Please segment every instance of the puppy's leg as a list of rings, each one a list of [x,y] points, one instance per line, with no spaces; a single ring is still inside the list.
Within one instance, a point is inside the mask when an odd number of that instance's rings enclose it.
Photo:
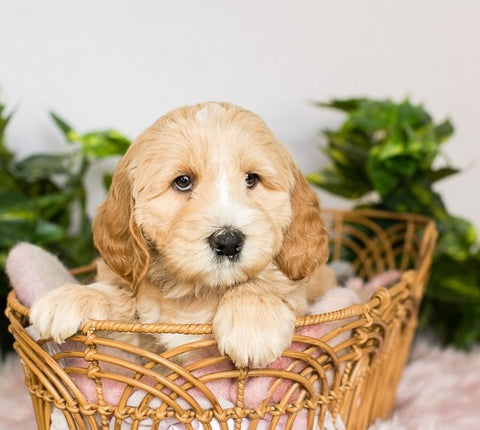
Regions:
[[[237,367],[249,366],[254,367],[263,367],[272,362],[281,355],[284,349],[291,343],[294,330],[296,317],[299,312],[296,308],[298,302],[303,300],[296,293],[292,293],[291,300],[264,289],[258,280],[235,287],[226,293],[220,304],[213,321],[213,330],[221,354],[228,354]]]
[[[42,338],[52,337],[56,342],[60,343],[77,332],[82,323],[89,319],[112,319],[124,321],[134,321],[135,315],[135,302],[129,289],[111,285],[101,282],[85,286],[72,284],[63,285],[48,292],[35,301],[31,308],[30,321],[36,328]]]
[[[326,266],[322,266],[316,270],[310,278],[306,280],[300,281],[305,287],[306,291],[306,296],[309,304],[313,304],[316,300],[325,295],[327,291],[337,286],[338,284],[334,271],[330,267]]]

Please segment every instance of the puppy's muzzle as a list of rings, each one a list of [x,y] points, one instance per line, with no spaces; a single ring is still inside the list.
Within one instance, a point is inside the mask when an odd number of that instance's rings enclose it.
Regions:
[[[208,242],[210,246],[215,252],[218,257],[225,257],[232,261],[236,259],[240,253],[245,240],[245,235],[237,229],[228,227],[224,228],[221,228],[208,237]]]

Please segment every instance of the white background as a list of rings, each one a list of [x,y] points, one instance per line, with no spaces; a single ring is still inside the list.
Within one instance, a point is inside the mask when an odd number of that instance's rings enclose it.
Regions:
[[[320,150],[319,129],[337,126],[342,116],[312,106],[311,101],[355,96],[388,97],[400,100],[408,96],[415,102],[423,103],[438,122],[450,116],[456,128],[455,136],[444,147],[453,165],[465,169],[462,173],[437,185],[451,212],[466,217],[480,227],[480,165],[480,1],[476,0],[315,0],[217,0],[123,1],[0,0],[0,83],[4,101],[17,110],[8,132],[8,146],[21,156],[34,152],[59,151],[65,147],[61,137],[52,125],[47,113],[51,109],[62,115],[80,131],[113,127],[132,138],[162,114],[180,105],[209,100],[225,100],[244,106],[263,117],[281,140],[290,148],[305,174],[326,164]],[[320,192],[325,206],[343,206],[347,203]],[[89,204],[92,211],[102,197],[100,191],[95,190]]]

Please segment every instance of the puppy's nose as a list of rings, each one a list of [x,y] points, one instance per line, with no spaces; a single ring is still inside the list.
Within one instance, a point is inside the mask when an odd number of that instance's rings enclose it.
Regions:
[[[208,239],[209,244],[211,248],[215,251],[217,255],[222,256],[229,257],[227,258],[232,259],[239,254],[242,248],[245,238],[244,234],[240,231],[236,229],[230,228],[224,228],[218,230],[211,235]]]

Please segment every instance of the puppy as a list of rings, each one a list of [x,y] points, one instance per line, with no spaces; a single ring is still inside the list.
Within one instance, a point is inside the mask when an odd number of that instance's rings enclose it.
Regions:
[[[263,367],[277,358],[291,342],[296,317],[304,314],[308,308],[307,298],[316,296],[329,286],[322,268],[328,258],[328,236],[322,220],[318,199],[306,182],[289,152],[275,137],[263,121],[253,113],[230,104],[209,102],[180,108],[163,116],[134,141],[118,166],[105,202],[100,206],[93,224],[94,240],[105,264],[99,266],[98,282],[88,286],[66,285],[46,293],[31,308],[31,320],[42,337],[62,341],[75,333],[87,319],[109,319],[147,323],[197,323],[212,322],[214,335],[221,353],[228,354],[237,366]],[[158,351],[188,342],[185,335],[163,334],[156,338]]]

